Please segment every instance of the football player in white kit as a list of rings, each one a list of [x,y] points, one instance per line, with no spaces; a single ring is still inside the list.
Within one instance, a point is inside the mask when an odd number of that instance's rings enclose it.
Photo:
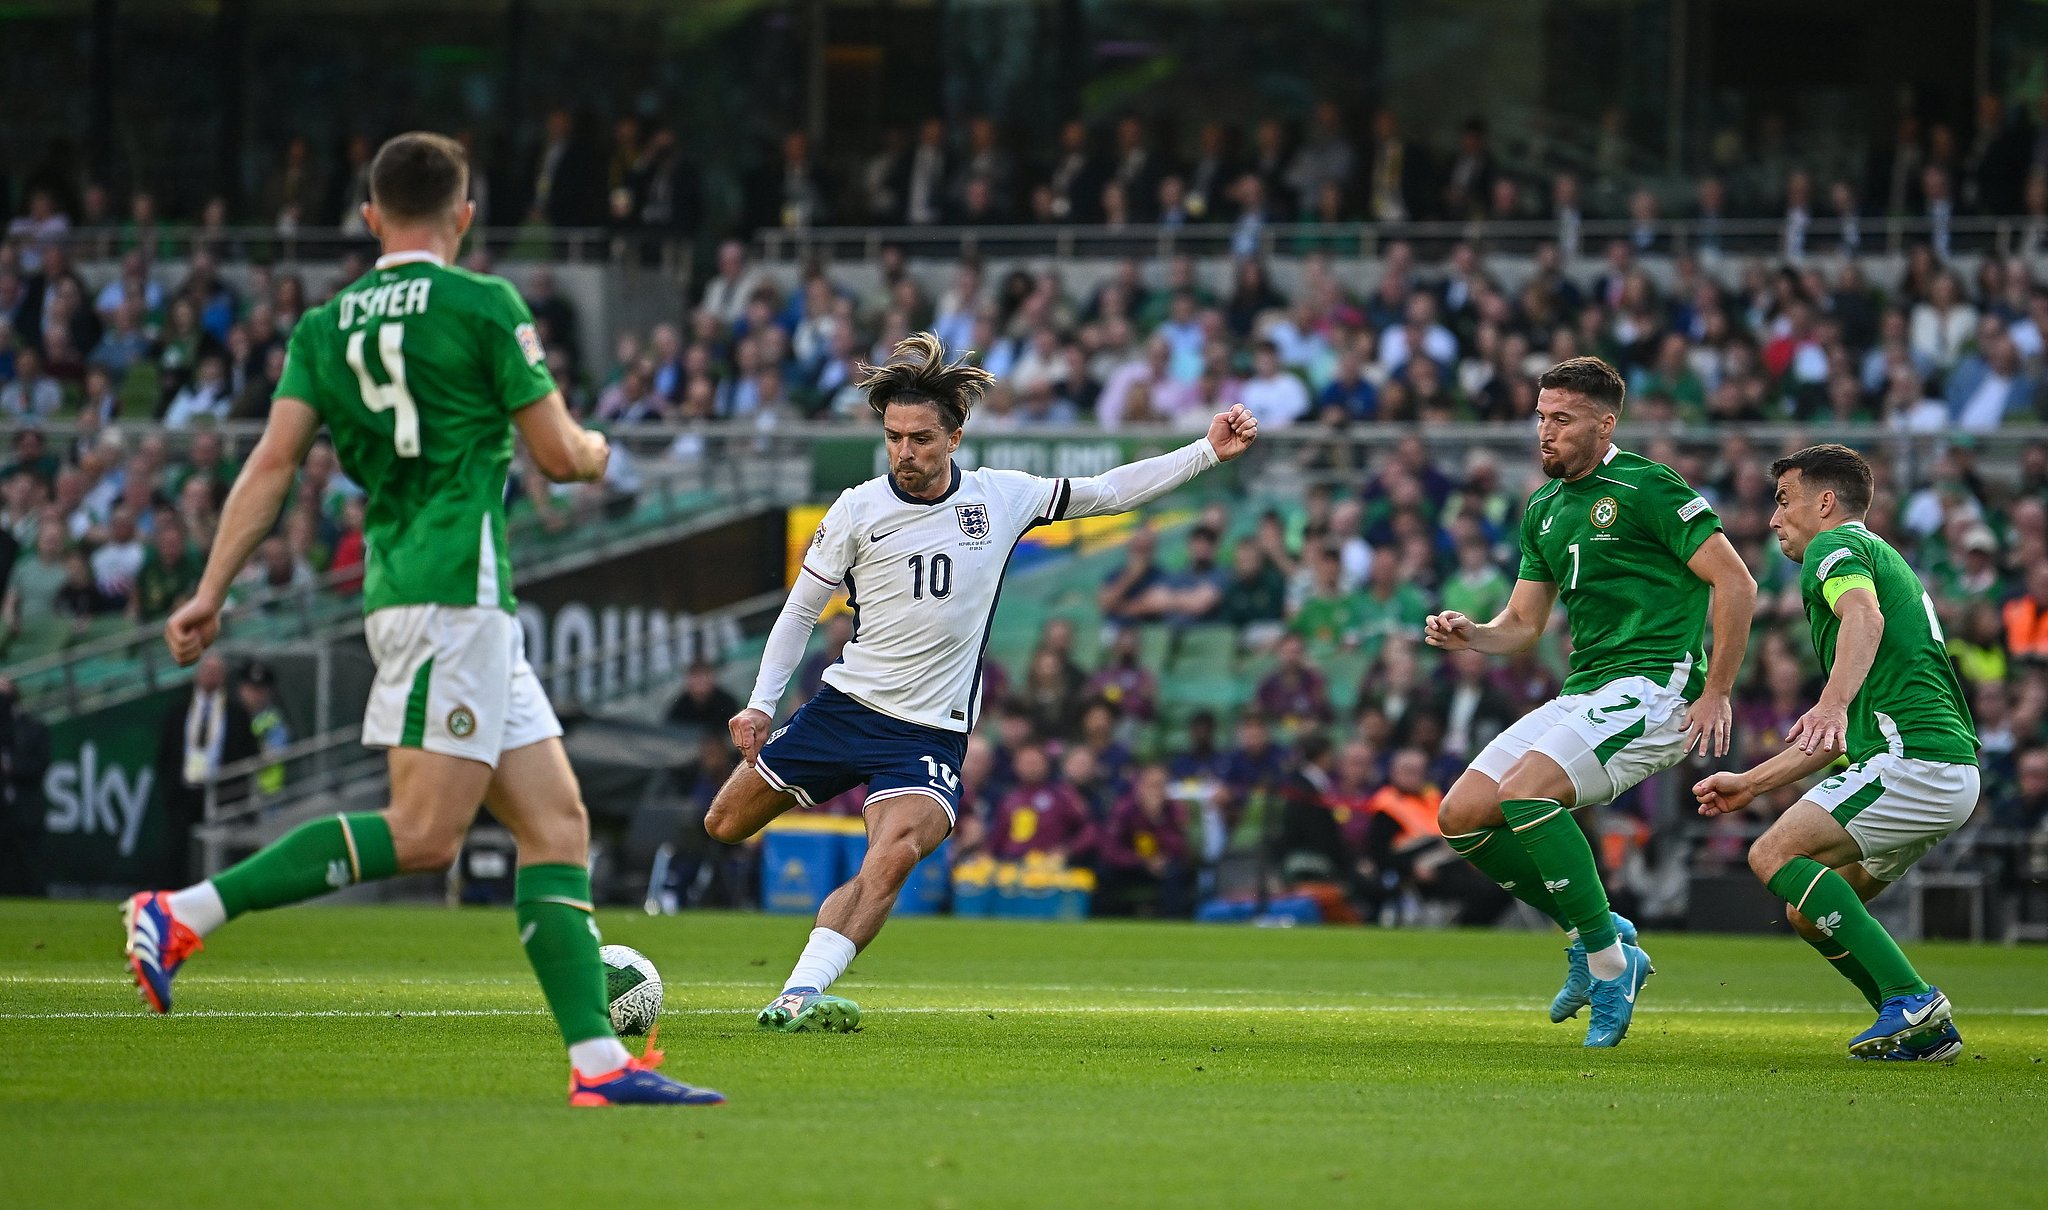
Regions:
[[[885,365],[864,367],[860,385],[882,422],[891,473],[843,492],[824,517],[767,643],[749,705],[730,721],[731,736],[744,759],[709,807],[705,828],[718,841],[740,843],[795,805],[812,806],[865,782],[868,848],[858,873],[824,901],[807,945],[780,993],[757,1017],[761,1027],[786,1031],[853,1030],[860,1022],[858,1005],[824,993],[881,928],[911,870],[942,843],[956,825],[960,762],[980,708],[981,663],[1007,563],[1024,533],[1053,521],[1128,512],[1247,451],[1257,434],[1257,420],[1240,405],[1214,417],[1206,436],[1172,452],[1088,478],[1048,479],[1012,470],[963,470],[953,462],[967,416],[995,379],[979,367],[947,360],[939,337],[922,331],[897,344]],[[843,584],[855,615],[855,634],[813,698],[771,735],[772,719],[821,611]]]

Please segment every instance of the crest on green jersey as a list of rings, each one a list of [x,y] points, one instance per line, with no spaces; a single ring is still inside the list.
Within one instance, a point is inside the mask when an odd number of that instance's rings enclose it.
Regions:
[[[1612,496],[1603,496],[1593,504],[1590,514],[1591,523],[1598,528],[1605,529],[1611,526],[1618,517],[1618,502]]]

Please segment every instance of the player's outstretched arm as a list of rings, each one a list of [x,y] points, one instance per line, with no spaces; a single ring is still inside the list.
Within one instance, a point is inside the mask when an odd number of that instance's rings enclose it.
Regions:
[[[1506,607],[1491,622],[1479,623],[1457,611],[1443,611],[1426,618],[1424,637],[1425,643],[1445,650],[1475,650],[1488,654],[1509,654],[1523,650],[1536,642],[1547,624],[1558,594],[1557,586],[1549,581],[1517,580]]]
[[[609,459],[608,441],[602,433],[583,428],[570,414],[560,392],[556,390],[538,400],[514,412],[514,422],[537,468],[554,483],[591,482],[603,476]]]
[[[1874,592],[1868,588],[1852,588],[1836,598],[1833,608],[1841,622],[1834,657],[1827,682],[1816,705],[1794,723],[1786,739],[1804,752],[1828,756],[1846,751],[1847,715],[1849,706],[1860,691],[1873,664],[1886,624]]]
[[[835,587],[817,578],[807,567],[800,572],[764,647],[762,662],[747,706],[729,721],[730,738],[749,764],[765,743],[788,682],[802,658],[821,612],[830,602]]]
[[[1097,476],[1064,480],[1065,492],[1056,491],[1053,505],[1047,519],[1058,520],[1123,513],[1139,507],[1182,486],[1207,469],[1244,454],[1257,438],[1257,419],[1241,405],[1235,405],[1228,411],[1214,416],[1207,436],[1169,453],[1117,467]]]
[[[1803,751],[1797,744],[1789,744],[1783,750],[1745,773],[1718,772],[1701,779],[1693,788],[1700,815],[1710,817],[1743,809],[1758,796],[1805,778],[1831,764],[1836,758],[1833,753]]]
[[[1686,718],[1685,751],[1720,757],[1727,754],[1732,733],[1732,689],[1746,653],[1757,591],[1753,578],[1725,534],[1717,532],[1706,538],[1687,563],[1693,574],[1713,588],[1710,616],[1713,644],[1708,675],[1700,698],[1689,707]]]
[[[262,437],[237,476],[224,505],[217,533],[194,596],[170,616],[165,625],[165,639],[173,657],[180,666],[194,663],[219,634],[219,618],[231,584],[274,525],[296,473],[322,424],[316,411],[302,400],[282,396],[274,401]]]

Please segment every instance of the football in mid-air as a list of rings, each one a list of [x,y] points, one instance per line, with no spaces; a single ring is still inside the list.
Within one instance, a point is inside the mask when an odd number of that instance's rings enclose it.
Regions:
[[[615,1032],[623,1037],[646,1034],[654,1023],[661,1008],[663,993],[662,981],[654,964],[637,950],[625,945],[608,944],[601,947],[600,956],[605,968],[610,1018]]]

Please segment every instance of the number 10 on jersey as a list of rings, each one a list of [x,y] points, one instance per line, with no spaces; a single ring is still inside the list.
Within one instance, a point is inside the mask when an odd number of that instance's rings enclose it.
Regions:
[[[930,595],[936,599],[943,599],[950,595],[952,585],[953,562],[947,554],[939,553],[931,556],[929,566],[929,583]],[[922,555],[911,555],[908,560],[913,579],[913,599],[922,600],[926,594],[926,558]]]
[[[357,378],[363,403],[373,413],[395,411],[393,440],[396,454],[407,459],[420,456],[420,438],[417,406],[408,386],[402,345],[404,333],[404,324],[386,323],[378,326],[378,360],[388,383],[380,384],[371,376],[365,357],[365,346],[368,329],[359,329],[350,335],[346,349],[346,359]]]

